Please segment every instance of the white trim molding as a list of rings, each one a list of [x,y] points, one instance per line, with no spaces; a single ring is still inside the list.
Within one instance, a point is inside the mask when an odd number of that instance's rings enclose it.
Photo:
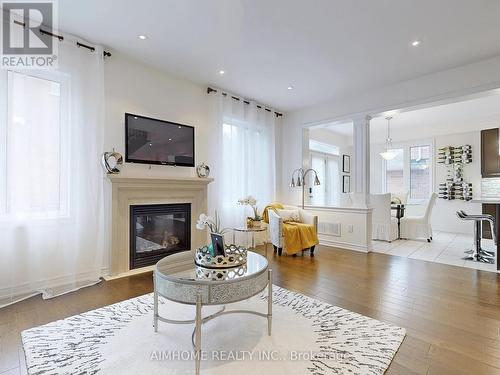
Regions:
[[[339,223],[341,227],[340,236],[331,234],[319,233],[318,237],[321,244],[326,246],[335,247],[363,252],[370,252],[372,244],[372,208],[354,206],[352,207],[317,207],[309,206],[304,208],[313,214],[318,216],[318,223],[324,222],[327,223]]]

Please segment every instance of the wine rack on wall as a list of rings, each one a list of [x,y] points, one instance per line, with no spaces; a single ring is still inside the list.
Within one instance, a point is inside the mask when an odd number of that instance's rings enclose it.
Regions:
[[[444,164],[447,168],[447,176],[445,181],[439,184],[439,198],[447,200],[461,200],[468,201],[472,199],[472,184],[464,180],[464,174],[463,169],[464,165],[472,163],[472,149],[471,145],[464,145],[462,146],[448,146],[438,149],[437,159],[437,163]]]

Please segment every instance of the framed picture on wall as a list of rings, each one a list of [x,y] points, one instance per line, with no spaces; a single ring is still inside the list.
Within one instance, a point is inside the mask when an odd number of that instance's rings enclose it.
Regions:
[[[345,193],[350,193],[351,187],[351,183],[350,176],[348,175],[343,175],[343,183],[342,192]]]
[[[345,155],[344,153],[342,161],[342,171],[345,173],[349,173],[351,172],[350,165],[350,155]]]

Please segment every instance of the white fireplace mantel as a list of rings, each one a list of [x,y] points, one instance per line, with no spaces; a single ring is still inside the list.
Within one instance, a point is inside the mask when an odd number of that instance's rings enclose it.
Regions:
[[[130,205],[156,204],[191,203],[191,249],[204,245],[206,241],[206,233],[195,229],[195,223],[200,214],[207,212],[207,185],[214,180],[210,178],[184,177],[137,177],[118,175],[109,175],[108,179],[111,185],[111,222],[112,232],[109,265],[109,276],[116,276],[130,272],[129,260],[130,252],[129,246],[130,224]],[[185,262],[193,262],[193,252],[185,252]]]

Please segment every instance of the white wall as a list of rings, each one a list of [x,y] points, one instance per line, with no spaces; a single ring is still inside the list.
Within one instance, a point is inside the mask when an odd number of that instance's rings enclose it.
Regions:
[[[459,220],[456,214],[456,210],[463,210],[469,214],[480,214],[482,210],[481,204],[474,203],[455,200],[449,201],[441,199],[437,199],[432,215],[431,220],[434,230],[458,233],[473,233],[473,226],[471,222]],[[435,144],[436,150],[442,147],[449,146],[459,146],[469,144],[472,146],[472,163],[464,165],[464,181],[472,183],[473,195],[480,195],[481,183],[481,148],[480,131],[466,133],[452,134],[445,136],[440,136],[435,138]],[[443,164],[435,164],[435,191],[438,192],[439,183],[444,182],[447,174],[447,167]]]
[[[214,135],[214,125],[210,120],[209,99],[206,93],[206,87],[195,84],[169,75],[129,59],[113,51],[113,56],[105,62],[105,150],[115,149],[125,157],[125,136],[124,113],[128,112],[185,124],[195,126],[195,165],[204,162],[214,169],[211,156],[210,137]],[[131,164],[125,163],[120,174],[127,176],[196,176],[195,168],[137,164]],[[111,199],[110,184],[106,184],[105,208],[107,213],[111,212]],[[103,262],[106,269],[109,263],[109,252],[105,252]],[[216,187],[215,182],[208,185],[209,197],[213,192]],[[209,207],[212,202],[209,198]],[[213,211],[213,206],[208,208]]]
[[[313,214],[318,216],[318,220],[320,227],[322,223],[341,224],[340,236],[336,236],[319,231],[318,235],[320,244],[324,245],[365,252],[371,251],[371,237],[372,232],[371,221],[371,209],[350,207],[342,208],[327,208],[313,207],[307,210]]]
[[[106,111],[105,147],[110,150],[114,147],[119,152],[125,155],[124,113],[129,112],[159,119],[187,124],[195,127],[195,165],[203,161],[211,166],[210,157],[209,136],[212,132],[213,124],[210,124],[208,98],[205,87],[180,79],[146,66],[113,52],[113,56],[105,62],[105,89]],[[195,176],[194,168],[163,166],[150,166],[142,164],[127,164],[122,169],[122,175],[159,176]]]
[[[443,164],[437,164],[435,157],[438,149],[447,146],[458,146],[469,144],[472,146],[472,163],[464,165],[464,177],[465,181],[473,184],[473,191],[474,195],[479,195],[481,187],[480,136],[480,131],[472,131],[474,132],[461,133],[439,136],[432,138],[435,146],[433,163],[434,185],[434,190],[437,194],[439,190],[439,183],[444,182],[447,175],[447,167]],[[470,222],[460,221],[456,215],[456,210],[463,210],[471,214],[477,214],[481,213],[481,204],[479,204],[457,200],[448,201],[438,198],[431,217],[431,222],[434,230],[458,233],[473,233],[473,228]],[[379,154],[384,147],[384,144],[371,144],[370,184],[370,192],[376,194],[384,193],[383,180],[383,176],[384,172],[382,159]],[[407,214],[419,214],[423,212],[423,206],[417,207],[409,205],[407,208]],[[421,134],[415,141],[424,138],[426,134]],[[405,141],[406,144],[413,141]]]
[[[217,135],[216,126],[212,119],[209,97],[206,92],[206,86],[193,83],[147,66],[113,51],[113,56],[105,62],[105,124],[105,149],[110,150],[114,148],[125,156],[124,112],[128,112],[185,124],[195,126],[195,165],[204,162],[210,166],[213,175],[218,166],[214,164],[216,150],[212,146]],[[195,168],[125,163],[120,175],[131,176],[196,176]],[[277,163],[281,163],[282,121],[279,117],[276,122],[276,138],[275,147]],[[209,212],[213,212],[217,207],[214,198],[219,181],[215,181],[208,185],[208,200]],[[110,212],[110,193],[108,189],[105,203],[107,212]],[[276,185],[281,186],[281,175],[277,175],[276,180]],[[108,264],[108,254],[104,254],[104,265]]]
[[[193,83],[147,66],[121,55],[113,51],[113,56],[105,62],[105,89],[106,111],[105,148],[110,150],[114,147],[120,154],[125,155],[124,113],[129,112],[169,121],[195,126],[195,164],[205,163],[211,167],[212,177],[217,167],[214,162],[216,150],[213,149],[214,140],[217,135],[216,126],[213,122],[212,117],[209,97],[206,91],[207,86]],[[128,176],[196,176],[195,168],[125,163],[121,174]],[[282,117],[276,119],[275,149],[277,163],[281,166]],[[219,182],[215,181],[209,185],[209,211],[213,210],[211,197]],[[281,173],[276,179],[276,186],[281,186]]]
[[[384,111],[410,107],[434,102],[445,99],[467,95],[472,93],[500,87],[500,56],[490,59],[425,76],[374,90],[367,91],[351,97],[288,113],[284,119],[282,171],[282,180],[287,182],[294,168],[301,163],[302,156],[301,149],[301,128],[307,124],[316,124],[333,120],[346,121],[357,115],[365,114],[372,115]],[[298,195],[286,185],[282,183],[281,188],[281,199],[288,204],[298,204]]]

